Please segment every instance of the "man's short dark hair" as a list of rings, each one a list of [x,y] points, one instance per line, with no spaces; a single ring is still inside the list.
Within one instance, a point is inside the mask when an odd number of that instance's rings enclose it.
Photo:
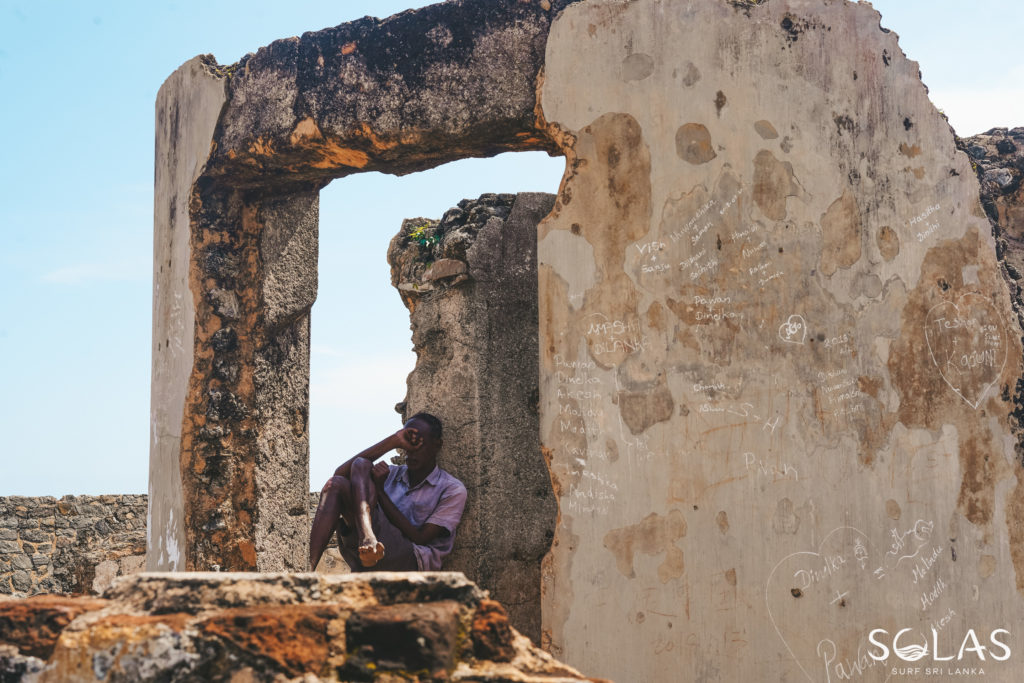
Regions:
[[[415,419],[426,423],[430,428],[432,435],[434,436],[440,441],[442,437],[443,430],[441,421],[435,416],[426,412],[419,412],[408,418],[407,422]]]

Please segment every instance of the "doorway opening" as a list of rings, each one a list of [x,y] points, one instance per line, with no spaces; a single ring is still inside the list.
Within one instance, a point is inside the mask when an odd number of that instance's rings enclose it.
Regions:
[[[317,491],[340,463],[402,426],[393,406],[405,398],[406,378],[416,365],[410,338],[409,314],[392,285],[386,256],[390,239],[398,232],[404,219],[421,217],[436,220],[461,200],[487,193],[556,192],[564,170],[564,159],[541,152],[510,152],[487,159],[462,159],[430,170],[399,177],[376,172],[355,174],[331,183],[320,192],[318,291],[311,313],[310,392],[310,488]]]

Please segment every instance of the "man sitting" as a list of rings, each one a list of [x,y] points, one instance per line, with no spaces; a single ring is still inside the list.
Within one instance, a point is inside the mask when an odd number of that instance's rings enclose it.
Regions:
[[[441,421],[426,412],[410,417],[401,430],[368,448],[338,467],[323,488],[310,535],[310,568],[314,571],[333,533],[337,529],[341,554],[354,572],[370,569],[389,571],[439,570],[443,558],[451,552],[457,527],[466,502],[466,488],[459,480],[437,466],[437,456],[443,442]],[[404,449],[407,465],[390,467],[386,462],[372,463],[393,449]]]

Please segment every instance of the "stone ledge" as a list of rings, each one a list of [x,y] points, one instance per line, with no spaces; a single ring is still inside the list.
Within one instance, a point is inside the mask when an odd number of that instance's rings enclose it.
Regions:
[[[591,681],[553,658],[510,627],[504,609],[458,572],[391,573],[377,572],[351,575],[227,573],[147,573],[117,578],[101,599],[47,596],[0,600],[0,673],[2,681],[153,681],[157,680],[334,681]]]

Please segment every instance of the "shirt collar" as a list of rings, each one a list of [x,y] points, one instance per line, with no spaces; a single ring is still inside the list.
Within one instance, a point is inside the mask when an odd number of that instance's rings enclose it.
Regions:
[[[407,467],[401,472],[401,478],[408,489],[413,490],[422,486],[426,483],[428,483],[433,486],[437,486],[442,476],[440,468],[435,463],[435,466],[428,476],[415,487],[410,487],[409,476]]]

